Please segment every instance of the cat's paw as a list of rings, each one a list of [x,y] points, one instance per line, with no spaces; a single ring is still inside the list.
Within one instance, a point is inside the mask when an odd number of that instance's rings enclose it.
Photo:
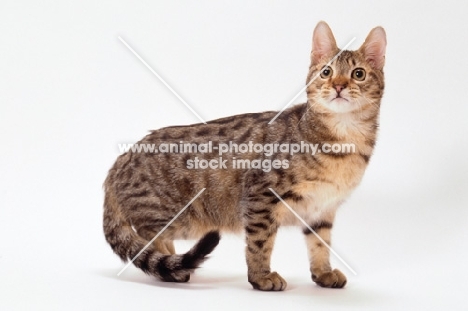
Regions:
[[[312,280],[317,284],[322,287],[331,288],[342,288],[346,285],[347,281],[346,277],[342,272],[337,269],[332,270],[334,271],[324,272],[323,274],[317,275],[312,274]]]
[[[165,281],[166,282],[180,282],[178,283],[188,282],[190,279],[190,271],[184,270],[177,270],[175,271],[171,271],[170,273],[160,276],[161,280]]]
[[[256,289],[264,291],[282,291],[286,288],[287,284],[285,280],[276,272],[271,272],[263,276],[257,277],[249,277],[249,281],[252,285],[254,289]]]

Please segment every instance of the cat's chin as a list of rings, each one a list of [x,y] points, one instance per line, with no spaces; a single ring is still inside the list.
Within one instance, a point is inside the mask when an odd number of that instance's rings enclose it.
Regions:
[[[335,98],[328,103],[327,108],[331,110],[336,113],[347,113],[352,111],[356,109],[356,108],[355,104],[344,98]]]

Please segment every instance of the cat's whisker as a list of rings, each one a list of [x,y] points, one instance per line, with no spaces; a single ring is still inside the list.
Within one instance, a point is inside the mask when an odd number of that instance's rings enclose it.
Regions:
[[[354,98],[354,101],[358,107],[359,111],[359,114],[362,115],[363,111],[363,105],[362,105],[360,100],[358,98]]]
[[[307,114],[314,105],[316,105],[316,99],[312,97],[307,97],[307,107],[305,112],[302,116],[298,123],[298,127],[302,120]],[[322,90],[320,90],[320,97],[322,94]]]
[[[369,104],[373,106],[378,107],[378,102],[370,100],[370,99],[365,96],[366,95],[361,94],[361,98],[365,99]]]

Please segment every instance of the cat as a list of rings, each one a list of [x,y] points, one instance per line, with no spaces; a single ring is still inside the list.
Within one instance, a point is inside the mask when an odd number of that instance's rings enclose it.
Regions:
[[[279,274],[270,270],[270,258],[278,228],[282,225],[302,226],[309,255],[311,279],[319,286],[331,288],[343,288],[347,281],[345,275],[330,265],[329,250],[323,242],[330,244],[330,234],[337,209],[360,182],[372,154],[377,135],[380,104],[384,89],[384,72],[386,37],[384,28],[378,27],[371,30],[362,46],[357,51],[339,50],[330,27],[324,22],[319,22],[313,32],[311,63],[306,82],[307,102],[290,107],[277,116],[277,111],[242,114],[193,125],[168,127],[153,131],[140,141],[139,145],[155,145],[210,144],[211,152],[127,152],[120,155],[109,172],[104,184],[104,236],[115,253],[124,261],[132,259],[158,234],[158,238],[134,260],[133,264],[145,272],[164,281],[187,282],[194,270],[218,244],[221,232],[245,233],[248,280],[255,289],[267,291],[282,291],[288,284]],[[326,152],[308,153],[276,152],[268,156],[264,153],[248,152],[233,149],[221,155],[213,149],[229,142],[233,146],[244,144],[316,144],[321,151],[326,144],[352,144],[355,148],[354,152]],[[192,249],[184,254],[175,254],[174,239],[200,239]],[[232,167],[240,159],[260,163],[277,163],[271,167]],[[312,234],[274,193],[279,195],[322,239]],[[194,164],[197,159],[200,166],[203,160],[213,164],[224,161],[223,166],[216,168],[206,167],[195,169]],[[160,232],[196,195],[200,195],[165,230]]]

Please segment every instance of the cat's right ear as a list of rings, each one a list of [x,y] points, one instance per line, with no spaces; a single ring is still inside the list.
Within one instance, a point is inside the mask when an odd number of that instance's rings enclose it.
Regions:
[[[312,63],[315,64],[319,63],[322,59],[334,53],[338,50],[334,36],[330,28],[326,22],[320,21],[317,25],[314,30],[312,44],[312,54],[311,52]]]

